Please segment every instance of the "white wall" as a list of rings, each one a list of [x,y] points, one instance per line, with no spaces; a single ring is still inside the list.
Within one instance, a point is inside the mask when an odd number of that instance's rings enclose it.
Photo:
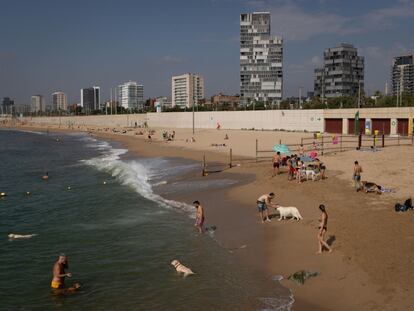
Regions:
[[[235,129],[250,128],[272,130],[279,129],[288,130],[307,131],[311,132],[324,131],[324,118],[342,118],[347,125],[347,118],[353,118],[356,112],[360,110],[360,118],[388,118],[392,119],[403,118],[409,118],[411,129],[414,116],[414,107],[408,108],[380,108],[313,110],[274,110],[252,111],[229,111],[195,112],[195,128],[216,128],[218,121],[223,129]],[[41,125],[61,125],[63,128],[73,123],[73,126],[86,126],[117,127],[134,126],[136,121],[138,125],[142,125],[145,121],[150,127],[173,128],[192,128],[192,112],[170,112],[168,113],[160,113],[89,116],[51,117],[30,117],[22,118],[23,121]]]
[[[323,110],[267,110],[263,111],[230,111],[208,112],[195,112],[195,128],[216,128],[218,122],[223,129],[234,129],[249,128],[273,130],[275,129],[296,130],[301,131],[305,130],[310,131],[323,131],[324,122],[323,121]],[[153,127],[180,128],[192,128],[192,112],[171,112],[169,113],[151,113],[147,114],[148,122],[149,126]]]
[[[72,125],[75,127],[80,126],[86,126],[117,127],[134,126],[136,121],[138,125],[142,125],[146,119],[146,114],[124,114],[122,115],[112,115],[104,116],[106,115],[92,116],[73,116],[51,117],[27,117],[20,119],[24,122],[29,123],[33,125],[49,125],[65,127]]]

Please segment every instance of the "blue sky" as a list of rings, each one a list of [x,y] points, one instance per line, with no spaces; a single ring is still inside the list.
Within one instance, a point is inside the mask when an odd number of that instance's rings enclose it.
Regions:
[[[31,94],[44,94],[49,103],[52,91],[61,90],[66,92],[70,103],[79,102],[80,88],[95,85],[101,86],[103,99],[109,98],[109,88],[129,80],[134,80],[144,84],[146,98],[162,95],[170,96],[171,75],[189,72],[197,72],[204,76],[207,97],[217,92],[239,93],[239,15],[246,12],[261,11],[270,11],[272,16],[272,34],[284,37],[284,96],[296,95],[300,86],[309,91],[313,89],[313,69],[321,64],[324,49],[344,42],[354,44],[365,58],[366,66],[365,74],[366,92],[371,93],[378,89],[383,90],[385,82],[389,81],[392,57],[399,54],[414,51],[414,0],[374,1],[356,0],[254,0],[250,1],[234,0],[160,0],[144,1],[122,0],[115,1],[103,0],[64,1],[60,0],[0,0],[0,97],[7,96],[14,97],[19,104],[29,103]]]

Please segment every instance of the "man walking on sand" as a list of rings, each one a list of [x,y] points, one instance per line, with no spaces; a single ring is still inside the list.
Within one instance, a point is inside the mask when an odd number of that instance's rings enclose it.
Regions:
[[[205,219],[204,210],[199,201],[198,202],[197,200],[193,202],[193,204],[196,209],[196,220],[194,225],[198,230],[201,235],[204,232],[203,227],[204,221]]]
[[[361,173],[363,172],[362,168],[359,164],[358,161],[355,161],[354,164],[354,174],[353,172],[354,185],[357,192],[361,190],[362,189],[361,180]]]
[[[272,203],[272,200],[275,196],[276,195],[272,192],[268,194],[264,194],[257,199],[257,205],[260,216],[261,222],[264,223],[264,221],[271,222],[268,212],[268,205],[274,206],[275,208],[276,204]],[[266,219],[264,219],[264,216],[266,216]]]

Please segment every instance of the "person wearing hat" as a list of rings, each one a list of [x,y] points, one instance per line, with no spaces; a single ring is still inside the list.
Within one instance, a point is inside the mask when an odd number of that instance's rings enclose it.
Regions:
[[[268,194],[264,194],[257,199],[257,204],[258,210],[260,214],[260,218],[262,223],[264,223],[264,221],[271,222],[268,212],[268,205],[274,206],[275,208],[276,204],[272,203],[272,198],[273,200],[275,196],[276,195],[272,192]],[[264,217],[264,216],[266,216],[265,220]]]

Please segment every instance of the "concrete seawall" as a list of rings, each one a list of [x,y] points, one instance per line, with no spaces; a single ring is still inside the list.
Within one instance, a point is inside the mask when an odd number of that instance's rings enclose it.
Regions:
[[[333,119],[342,120],[339,131],[345,134],[348,132],[348,120],[354,118],[356,111],[360,112],[360,118],[383,119],[389,119],[391,124],[391,134],[396,133],[399,119],[407,119],[408,134],[412,133],[414,114],[414,107],[403,107],[401,108],[378,108],[311,110],[273,110],[251,111],[228,111],[194,112],[194,123],[196,128],[207,129],[217,128],[218,123],[222,129],[235,129],[280,130],[322,132],[326,131],[326,119]],[[22,122],[33,125],[45,126],[78,127],[133,127],[135,123],[139,126],[145,123],[150,127],[161,128],[193,128],[193,112],[171,112],[169,113],[127,114],[115,115],[47,117],[26,117],[18,119]]]
[[[216,128],[219,123],[222,129],[260,129],[273,130],[280,129],[284,130],[309,131],[323,131],[323,110],[268,110],[266,111],[202,112],[194,112],[195,127],[206,129]],[[192,112],[172,112],[167,113],[128,114],[118,115],[82,116],[42,117],[28,117],[18,118],[21,122],[32,125],[47,126],[73,127],[84,126],[91,127],[95,126],[104,127],[130,127],[134,126],[136,121],[138,126],[142,125],[146,122],[149,127],[164,128],[192,128],[193,120],[193,116]]]

